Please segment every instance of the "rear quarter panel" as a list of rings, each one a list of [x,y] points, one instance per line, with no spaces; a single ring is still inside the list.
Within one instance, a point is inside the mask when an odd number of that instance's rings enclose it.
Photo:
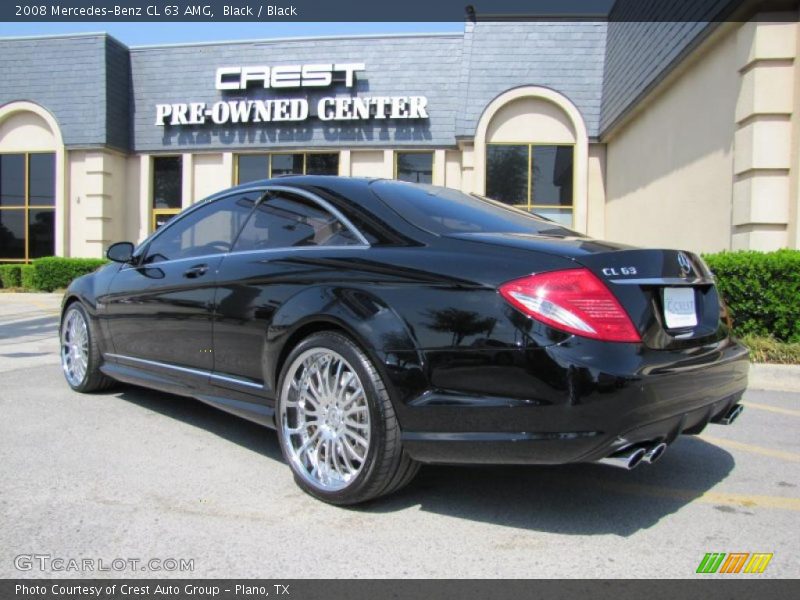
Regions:
[[[460,387],[452,375],[456,366],[511,364],[520,351],[533,350],[555,343],[564,336],[543,327],[512,309],[496,292],[499,283],[537,271],[574,266],[569,259],[459,242],[447,248],[415,247],[270,253],[260,267],[257,255],[246,259],[246,263],[221,273],[217,302],[219,313],[215,326],[215,336],[230,338],[225,347],[240,351],[243,327],[260,336],[260,374],[269,391],[275,389],[282,362],[300,334],[319,324],[344,329],[362,346],[388,380],[396,405],[405,405],[434,387]],[[501,379],[494,382],[499,394],[520,383]]]

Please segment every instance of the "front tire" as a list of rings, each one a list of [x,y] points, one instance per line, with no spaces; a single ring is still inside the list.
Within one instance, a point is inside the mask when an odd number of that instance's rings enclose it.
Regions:
[[[400,429],[385,385],[370,359],[347,337],[337,332],[321,332],[308,337],[295,347],[285,361],[279,380],[276,414],[276,424],[282,451],[294,474],[296,482],[304,491],[321,500],[335,505],[349,505],[363,502],[394,492],[411,480],[420,466],[403,451]]]
[[[101,362],[101,354],[97,345],[94,325],[83,306],[78,301],[69,305],[63,316],[60,331],[61,349],[60,353],[62,368],[67,382],[72,389],[79,392],[92,392],[108,388],[116,382],[103,374],[99,369]]]

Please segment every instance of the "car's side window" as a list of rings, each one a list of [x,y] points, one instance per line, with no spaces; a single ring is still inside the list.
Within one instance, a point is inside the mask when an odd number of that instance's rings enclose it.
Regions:
[[[154,238],[149,245],[143,262],[147,264],[169,260],[220,253],[229,251],[240,230],[262,193],[257,190],[228,196],[210,203],[175,221]]]
[[[318,204],[301,196],[283,192],[274,192],[263,201],[256,208],[240,234],[235,247],[236,251],[282,248],[302,246],[344,246],[361,244],[360,240],[337,218]]]

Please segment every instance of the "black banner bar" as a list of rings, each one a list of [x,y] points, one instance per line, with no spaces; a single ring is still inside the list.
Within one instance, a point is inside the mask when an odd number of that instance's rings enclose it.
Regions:
[[[363,22],[415,21],[510,20],[587,20],[640,21],[702,21],[747,20],[754,14],[797,9],[794,0],[477,0],[404,0],[400,2],[383,2],[372,0],[287,0],[283,2],[268,0],[13,0],[0,3],[0,20],[10,22],[62,22],[71,21],[94,22],[224,22],[356,21]]]
[[[800,586],[797,580],[765,580],[736,575],[721,577],[700,575],[696,580],[375,580],[319,580],[265,579],[252,580],[122,579],[78,579],[0,580],[0,597],[6,600],[263,600],[380,600],[385,598],[395,600],[545,600],[587,598],[594,600],[624,600],[628,599],[669,600],[696,598],[707,600],[751,600],[755,598],[786,600],[797,598]]]

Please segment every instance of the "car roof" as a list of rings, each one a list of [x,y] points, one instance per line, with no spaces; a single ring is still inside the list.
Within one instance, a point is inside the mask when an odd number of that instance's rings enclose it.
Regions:
[[[366,191],[371,183],[383,180],[383,178],[369,177],[353,177],[326,175],[286,175],[265,179],[256,180],[221,190],[203,199],[203,203],[216,200],[235,192],[262,188],[268,186],[279,186],[316,187],[330,190],[348,197],[352,200],[358,201],[357,197],[353,197],[352,192]]]
[[[306,186],[335,187],[339,184],[360,185],[365,188],[371,183],[382,178],[370,177],[354,177],[327,175],[285,175],[266,179],[257,180],[238,185],[231,189],[240,190],[245,190],[249,188],[257,188],[267,186],[287,185]]]

